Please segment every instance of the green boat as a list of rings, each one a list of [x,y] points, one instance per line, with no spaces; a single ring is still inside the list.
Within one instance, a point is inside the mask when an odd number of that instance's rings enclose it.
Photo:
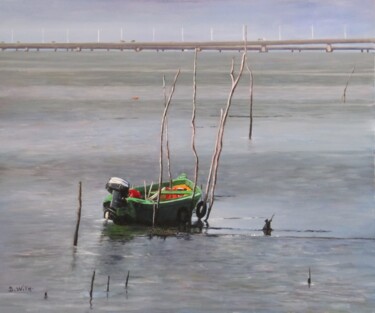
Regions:
[[[113,177],[106,183],[106,188],[109,193],[105,198],[103,202],[103,208],[104,218],[111,220],[116,224],[121,225],[137,224],[151,226],[151,225],[164,226],[176,226],[191,223],[194,211],[199,220],[206,215],[206,205],[201,201],[202,191],[197,185],[194,192],[194,183],[187,178],[186,174],[182,174],[170,182],[163,182],[160,189],[160,199],[158,205],[159,188],[159,184],[154,184],[134,187],[130,188],[130,183],[121,178]]]

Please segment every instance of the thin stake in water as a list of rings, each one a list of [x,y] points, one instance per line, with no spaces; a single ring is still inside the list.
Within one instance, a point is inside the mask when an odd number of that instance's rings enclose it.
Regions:
[[[78,197],[79,205],[77,213],[77,220],[75,232],[74,237],[74,245],[76,248],[78,241],[78,236],[80,221],[81,217],[82,199],[82,182],[79,182],[79,193]]]
[[[309,267],[309,272],[308,283],[309,289],[311,285],[311,270]]]
[[[128,271],[125,284],[125,288],[127,291],[128,285],[128,283],[130,271]]]
[[[94,269],[91,281],[90,294],[90,302],[92,299],[93,292],[93,288],[95,277],[95,271]]]
[[[107,283],[107,290],[106,290],[108,294],[109,292],[110,278],[110,276],[108,276]]]
[[[346,101],[346,92],[350,81],[355,70],[355,66],[354,66],[350,75],[348,79],[345,87],[343,92],[342,99],[343,103],[347,102]]]

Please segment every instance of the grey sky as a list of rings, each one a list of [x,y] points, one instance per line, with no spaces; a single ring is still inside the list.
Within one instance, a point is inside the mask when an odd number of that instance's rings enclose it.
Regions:
[[[210,40],[212,35],[214,40],[242,40],[242,25],[248,25],[248,39],[266,38],[271,39],[279,39],[279,28],[282,38],[312,38],[312,24],[315,38],[334,37],[343,37],[345,28],[348,37],[375,37],[375,0],[204,0],[62,0],[0,0],[0,41],[42,41],[66,41],[69,36],[69,41],[96,41],[100,30],[100,41],[117,41],[121,39],[121,28],[124,40],[150,41],[154,39],[158,41],[201,40]]]

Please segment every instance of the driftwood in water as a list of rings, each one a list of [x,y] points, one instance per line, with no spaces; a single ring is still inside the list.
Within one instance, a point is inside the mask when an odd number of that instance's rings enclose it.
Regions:
[[[79,182],[79,191],[78,200],[79,204],[77,212],[77,219],[75,232],[74,237],[74,243],[73,241],[74,246],[77,246],[78,240],[78,235],[80,223],[81,216],[82,200],[82,184],[83,183]]]

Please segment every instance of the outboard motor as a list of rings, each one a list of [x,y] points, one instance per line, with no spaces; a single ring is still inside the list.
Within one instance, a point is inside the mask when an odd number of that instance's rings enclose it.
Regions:
[[[111,177],[106,186],[107,191],[112,194],[112,200],[110,204],[110,207],[115,209],[116,208],[120,207],[126,202],[125,198],[127,198],[129,194],[129,182],[123,179],[116,177]]]

